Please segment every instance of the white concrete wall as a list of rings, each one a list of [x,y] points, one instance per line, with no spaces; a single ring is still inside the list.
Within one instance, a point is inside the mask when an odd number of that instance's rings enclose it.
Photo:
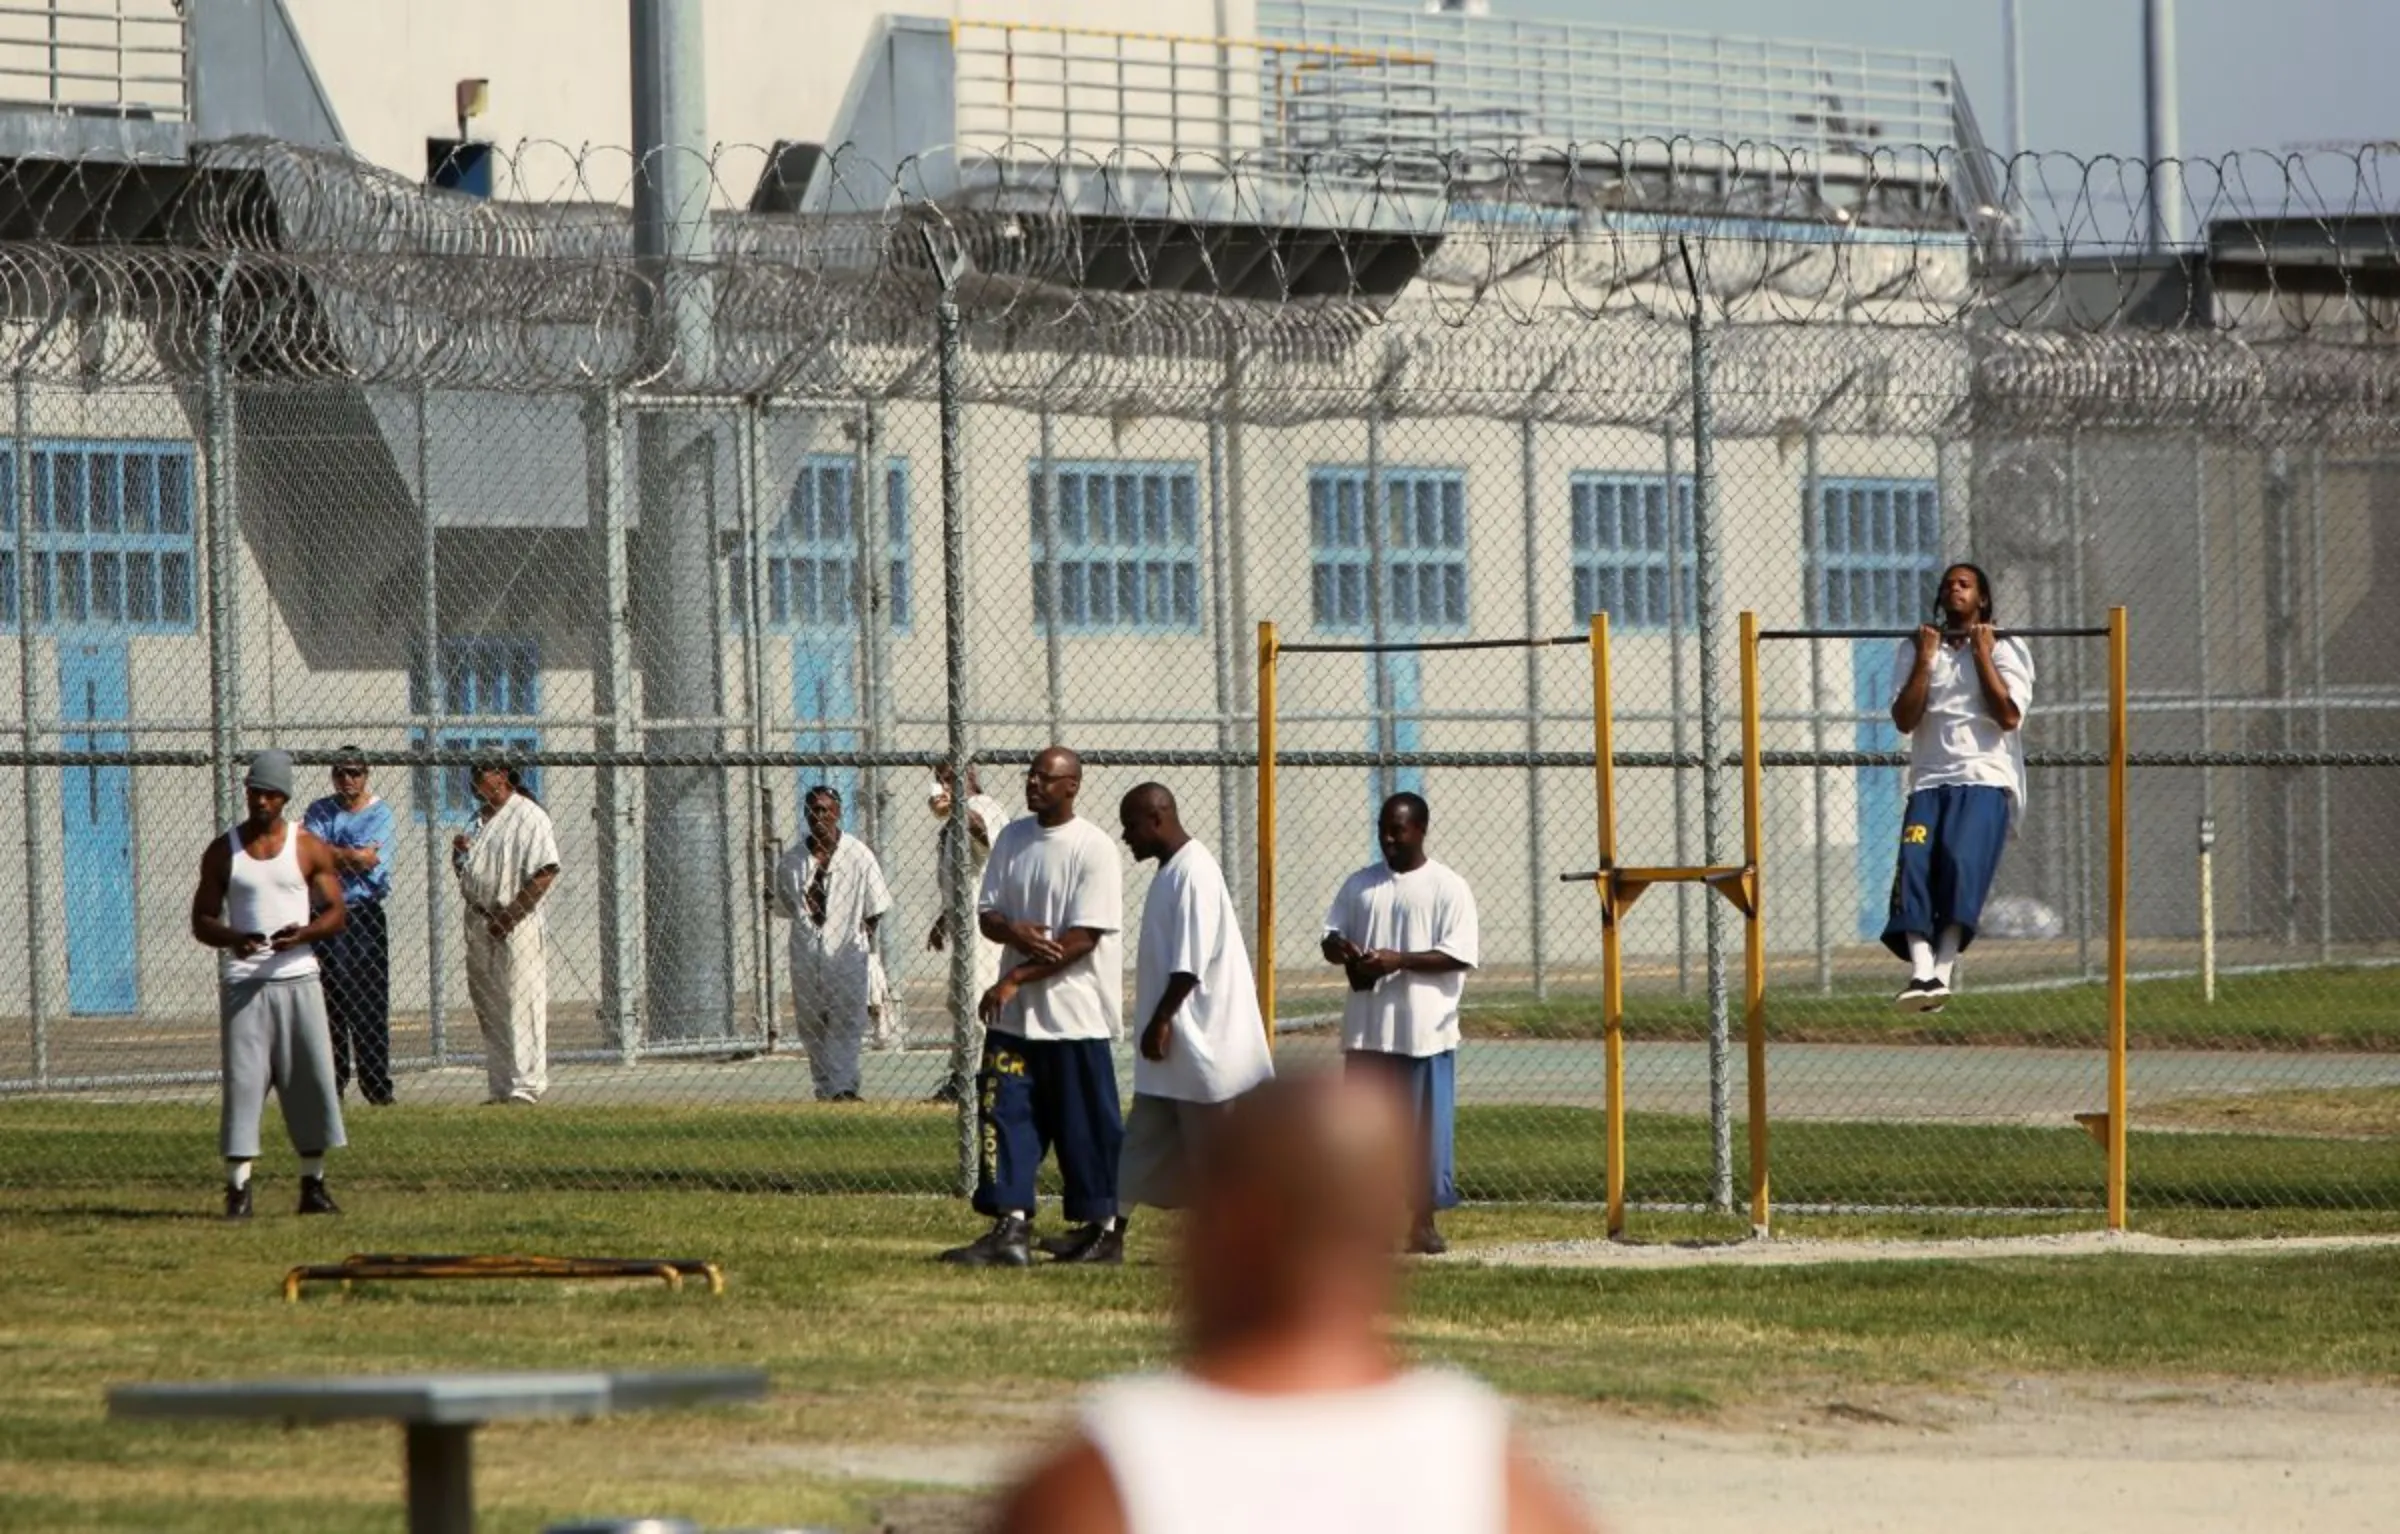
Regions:
[[[625,197],[627,168],[623,155],[588,155],[590,185],[543,185],[544,178],[571,177],[584,146],[627,146],[632,138],[625,8],[582,0],[286,0],[296,28],[354,151],[413,180],[425,174],[424,139],[454,134],[453,86],[462,77],[490,80],[490,109],[469,131],[513,151],[520,144],[547,146],[523,156],[520,195]],[[1134,15],[1118,0],[931,0],[896,6],[862,0],[706,0],[707,130],[713,142],[762,150],[779,140],[824,141],[880,15],[895,13],[959,20],[1213,36],[1235,27],[1245,36],[1255,12],[1248,0],[1153,0]],[[757,153],[726,156],[719,194],[735,205],[746,198],[762,162]]]

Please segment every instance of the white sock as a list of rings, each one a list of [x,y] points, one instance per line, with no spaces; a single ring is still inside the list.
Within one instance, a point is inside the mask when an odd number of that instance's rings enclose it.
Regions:
[[[1935,958],[1931,942],[1923,935],[1912,933],[1904,935],[1908,946],[1912,980],[1928,980],[1935,976]]]
[[[1944,926],[1939,936],[1938,945],[1933,961],[1933,974],[1945,987],[1949,985],[1963,945],[1964,930],[1958,923],[1951,923]]]
[[[1103,1224],[1103,1230],[1113,1231],[1120,1228],[1121,1220],[1119,1216],[1110,1216]]]
[[[1004,1218],[1012,1220],[1024,1221],[1028,1218],[1024,1211],[1011,1209],[1005,1212]]]
[[[324,1174],[325,1158],[322,1154],[315,1156],[302,1156],[299,1163],[301,1177],[305,1179],[322,1179]]]
[[[227,1181],[230,1189],[239,1190],[247,1186],[251,1178],[252,1162],[246,1159],[228,1159],[226,1163]]]

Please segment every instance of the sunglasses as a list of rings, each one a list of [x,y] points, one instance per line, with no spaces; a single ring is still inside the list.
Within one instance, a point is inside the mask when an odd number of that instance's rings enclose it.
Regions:
[[[368,769],[363,766],[338,766],[332,769],[332,776],[336,778],[365,778],[368,774]]]

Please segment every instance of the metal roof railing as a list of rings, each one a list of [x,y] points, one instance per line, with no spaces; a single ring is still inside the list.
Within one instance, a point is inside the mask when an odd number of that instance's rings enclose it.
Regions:
[[[1376,164],[1386,178],[1438,184],[1444,137],[1429,58],[1393,50],[1004,22],[960,21],[952,25],[958,136],[962,143],[1004,144],[1069,160],[1151,159],[1162,164],[1212,159],[1257,169],[1295,170],[1337,159]]]
[[[0,0],[0,108],[48,110],[57,113],[181,122],[189,119],[187,24],[179,0]]]
[[[1946,55],[1601,25],[1434,13],[1391,6],[1304,0],[1259,0],[1258,27],[1270,39],[1359,52],[1430,59],[1436,108],[1450,140],[1442,148],[1504,152],[1649,139],[1767,145],[1831,162],[1876,158],[1880,173],[1936,178],[1935,152],[1960,146],[1954,65]]]

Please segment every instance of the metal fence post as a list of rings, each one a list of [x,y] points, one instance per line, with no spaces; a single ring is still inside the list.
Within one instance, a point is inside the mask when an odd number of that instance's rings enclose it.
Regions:
[[[2315,720],[2313,745],[2320,754],[2331,750],[2327,693],[2324,518],[2325,508],[2325,455],[2321,445],[2311,448],[2309,530],[2310,592],[2309,617]],[[2319,963],[2331,962],[2334,941],[2332,876],[2331,793],[2329,769],[2321,765],[2315,771],[2315,821],[2317,928],[2316,940]]]
[[[1243,888],[1243,849],[1240,844],[1237,771],[1229,762],[1236,748],[1236,684],[1225,498],[1226,433],[1223,418],[1212,410],[1207,423],[1207,500],[1210,571],[1210,622],[1213,629],[1215,660],[1216,744],[1220,757],[1216,772],[1219,858],[1230,888]]]
[[[1812,816],[1812,857],[1816,988],[1822,996],[1833,992],[1833,959],[1831,939],[1831,882],[1826,850],[1830,827],[1830,779],[1821,757],[1827,749],[1823,690],[1824,642],[1812,637],[1808,643],[1810,744],[1820,759],[1811,766]],[[1821,436],[1812,426],[1804,441],[1803,521],[1809,600],[1804,601],[1803,620],[1813,627],[1824,621],[1820,604],[1813,600],[1823,571],[1823,513],[1821,497]]]
[[[1682,596],[1683,553],[1679,529],[1680,520],[1675,432],[1671,421],[1662,423],[1660,430],[1670,528],[1668,543],[1670,743],[1678,763],[1670,773],[1674,819],[1673,854],[1677,866],[1689,866],[1689,775],[1681,760],[1689,750],[1685,634],[1694,618]],[[1691,925],[1691,889],[1680,883],[1675,886],[1677,993],[1686,994],[1690,989]]]
[[[966,542],[961,436],[963,345],[962,322],[956,288],[966,260],[954,241],[929,229],[923,234],[939,285],[937,305],[943,571],[946,751],[952,786],[946,854],[948,860],[949,1000],[953,1025],[951,1079],[965,1084],[977,1079],[979,1062],[971,1058],[975,1041],[974,941],[968,814],[969,755],[967,733],[968,614],[965,582]],[[956,1119],[957,1181],[960,1195],[971,1193],[977,1181],[979,1094],[961,1091]]]
[[[1715,635],[1722,579],[1716,526],[1717,483],[1714,453],[1713,358],[1700,268],[1705,268],[1705,245],[1695,269],[1688,245],[1684,249],[1691,300],[1690,318],[1694,462],[1694,544],[1701,722],[1704,861],[1719,866],[1726,857],[1721,683]],[[1712,1154],[1710,1209],[1723,1212],[1732,1208],[1730,1097],[1730,1033],[1724,900],[1713,898],[1704,901],[1709,1022],[1708,1051]]]
[[[1388,527],[1384,482],[1383,408],[1380,399],[1370,404],[1366,420],[1366,455],[1363,512],[1369,557],[1368,584],[1368,612],[1372,642],[1378,646],[1388,642]],[[1373,706],[1373,740],[1379,763],[1373,770],[1373,800],[1378,803],[1396,790],[1398,780],[1389,760],[1397,742],[1388,656],[1379,650],[1368,658]]]
[[[1043,510],[1042,565],[1046,594],[1044,627],[1047,743],[1057,743],[1064,738],[1063,700],[1062,595],[1060,588],[1059,487],[1055,456],[1055,415],[1047,406],[1040,411],[1038,421],[1038,472]]]
[[[430,478],[429,391],[421,385],[415,390],[416,488],[420,525],[418,559],[419,653],[425,711],[421,748],[427,760],[419,775],[425,858],[427,1012],[431,1063],[436,1069],[448,1064],[444,930],[446,926],[444,891],[452,876],[444,838],[441,774],[447,769],[432,764],[431,755],[443,741],[446,684],[440,660],[438,526]]]
[[[27,756],[20,765],[21,810],[24,820],[24,862],[26,909],[24,931],[31,1074],[36,1087],[48,1086],[48,988],[47,897],[44,841],[39,829],[40,782],[30,754],[37,749],[32,555],[31,542],[33,499],[31,476],[32,388],[26,369],[21,365],[14,377],[13,510],[15,525],[15,602],[20,698],[21,744]]]
[[[892,583],[892,535],[894,511],[889,495],[889,465],[887,461],[884,403],[880,399],[866,401],[861,414],[861,451],[869,470],[865,499],[874,521],[875,580],[869,589],[875,594],[875,606],[867,625],[867,652],[872,665],[867,713],[872,748],[879,752],[891,749],[896,732],[891,646],[896,592]],[[875,806],[878,828],[892,823],[889,775],[883,766],[868,767],[869,794]]]
[[[1543,697],[1540,647],[1528,646],[1525,651],[1525,699],[1524,744],[1528,759],[1527,782],[1528,831],[1525,842],[1534,1000],[1547,1001],[1549,992],[1546,952],[1546,890],[1551,881],[1543,848],[1545,817],[1541,768],[1534,763],[1541,750]],[[1524,631],[1529,638],[1542,632],[1539,580],[1538,426],[1530,415],[1520,422],[1520,485],[1522,510]]]
[[[623,479],[623,421],[620,402],[613,389],[594,394],[587,413],[587,460],[591,513],[597,513],[597,541],[593,553],[600,598],[595,648],[599,738],[608,762],[599,769],[595,789],[598,924],[600,937],[600,1010],[604,1033],[625,1065],[637,1059],[642,1034],[638,996],[637,926],[632,905],[638,880],[636,778],[621,761],[635,730],[630,575],[626,542],[626,494]]]
[[[209,569],[209,633],[211,664],[211,750],[214,794],[220,825],[229,826],[240,818],[241,806],[233,785],[233,768],[238,756],[241,692],[236,650],[238,615],[238,533],[234,500],[232,403],[225,356],[225,308],[235,269],[231,258],[221,272],[206,314],[203,344],[203,509],[208,525]]]
[[[743,401],[738,430],[737,516],[744,580],[734,596],[740,605],[744,643],[744,699],[750,748],[758,753],[769,749],[765,713],[765,633],[762,596],[764,551],[763,448],[764,401],[754,396]],[[774,1002],[774,934],[765,851],[778,830],[766,819],[766,769],[753,764],[747,773],[745,819],[751,830],[743,862],[748,866],[749,922],[757,971],[753,989],[756,1029],[762,1044],[772,1036],[777,1020]]]

